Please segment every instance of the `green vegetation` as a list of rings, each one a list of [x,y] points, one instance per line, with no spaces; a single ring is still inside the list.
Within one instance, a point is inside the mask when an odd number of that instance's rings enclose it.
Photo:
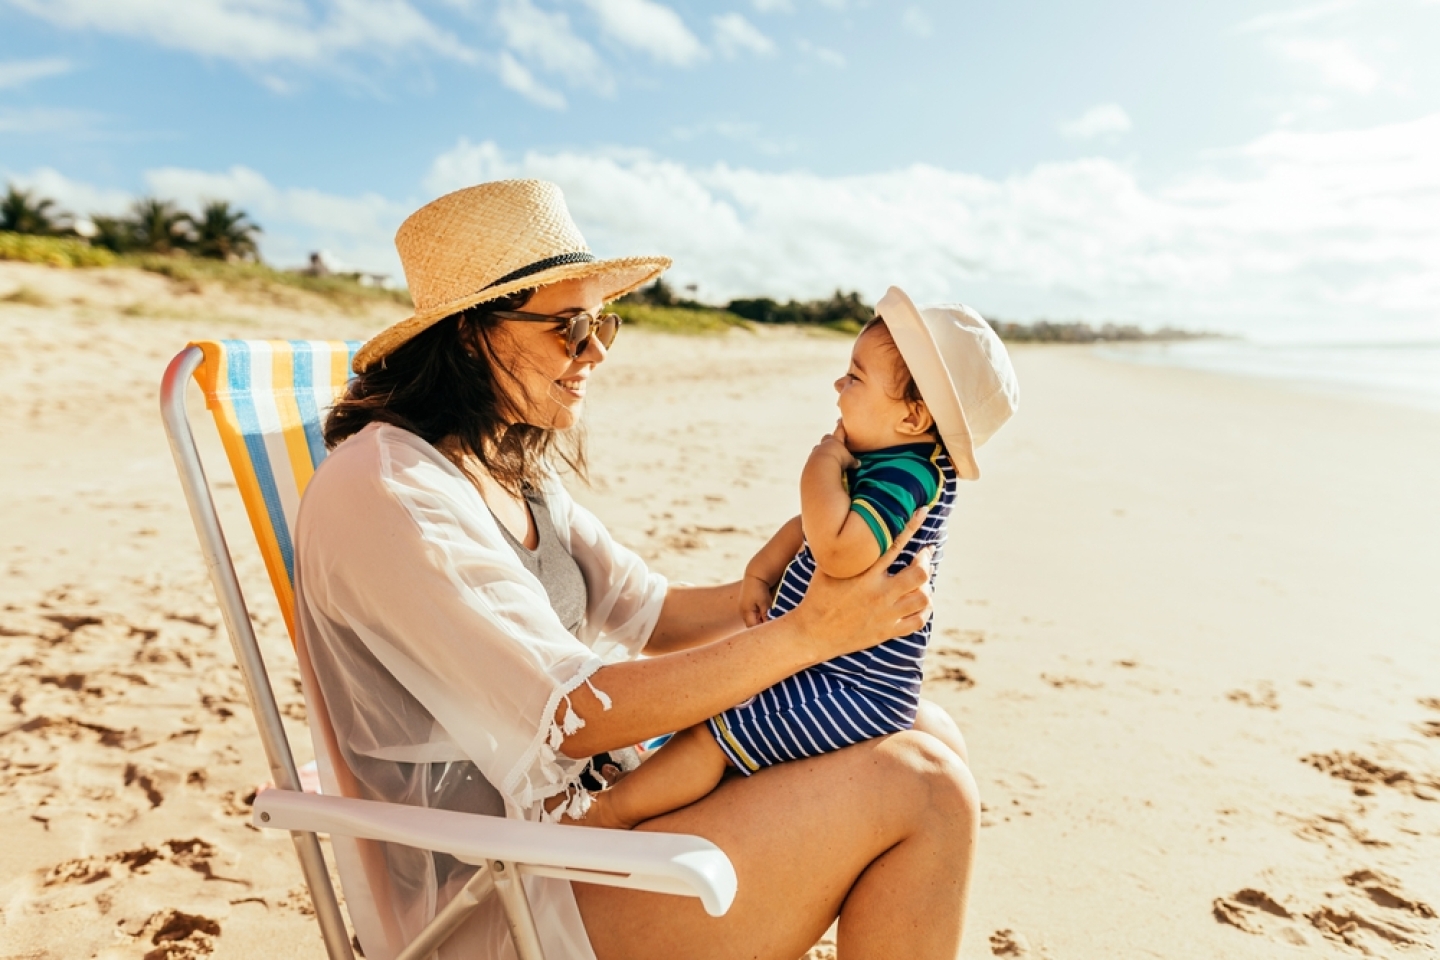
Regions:
[[[615,308],[627,321],[669,330],[704,331],[756,323],[801,325],[832,330],[854,335],[874,316],[874,308],[863,301],[858,293],[837,292],[823,300],[780,302],[770,298],[735,299],[722,308],[677,297],[663,279],[658,281],[617,301]],[[1198,339],[1208,335],[1167,327],[1150,333],[1132,325],[1106,323],[1095,327],[1083,322],[1056,322],[1045,320],[1028,323],[992,319],[991,324],[1003,341],[1014,343],[1091,343],[1105,341],[1141,341]]]
[[[723,332],[734,328],[748,329],[750,325],[743,319],[726,310],[712,307],[664,307],[622,299],[613,304],[611,309],[622,317],[626,323],[655,330],[680,333],[704,333]]]
[[[278,270],[259,262],[231,262],[180,255],[132,254],[117,258],[117,265],[134,267],[163,276],[197,291],[208,282],[239,293],[261,294],[273,293],[277,287],[309,292],[344,306],[362,306],[380,303],[392,303],[407,307],[412,304],[408,291],[363,284],[354,275],[338,274],[319,276],[301,272]]]
[[[40,264],[64,268],[102,267],[115,265],[119,260],[111,251],[92,246],[83,239],[7,232],[0,232],[0,259]]]
[[[59,209],[52,199],[34,197],[32,191],[20,190],[12,184],[7,187],[6,194],[0,200],[0,231],[46,236],[62,234],[69,232],[71,217]]]
[[[736,328],[749,328],[751,324],[801,324],[855,334],[873,315],[873,309],[862,302],[858,293],[837,292],[828,299],[804,302],[792,300],[784,304],[769,298],[736,299],[721,308],[676,296],[673,289],[661,278],[653,283],[617,301],[613,308],[628,322],[673,331],[706,332]]]
[[[1167,327],[1148,332],[1134,325],[1104,324],[1097,327],[1081,321],[1059,322],[1042,320],[1027,324],[1002,320],[992,320],[989,322],[1003,341],[1013,343],[1058,343],[1081,344],[1122,341],[1169,341],[1201,339],[1211,335]]]
[[[160,275],[197,293],[205,284],[214,284],[233,291],[255,295],[273,295],[277,290],[300,290],[320,296],[341,306],[362,308],[369,305],[391,303],[408,307],[410,303],[409,292],[365,285],[350,275],[315,276],[303,273],[277,270],[259,262],[208,259],[181,254],[130,253],[118,255],[106,249],[93,246],[78,238],[28,235],[0,232],[0,259],[66,268],[129,267]]]

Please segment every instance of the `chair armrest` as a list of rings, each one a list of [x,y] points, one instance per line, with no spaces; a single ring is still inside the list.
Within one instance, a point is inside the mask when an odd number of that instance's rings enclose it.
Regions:
[[[695,836],[541,823],[269,788],[255,798],[252,823],[261,828],[320,833],[389,842],[448,854],[464,862],[479,865],[493,859],[513,863],[524,873],[699,898],[708,914],[721,917],[732,903],[738,886],[733,867],[724,852],[708,841]]]

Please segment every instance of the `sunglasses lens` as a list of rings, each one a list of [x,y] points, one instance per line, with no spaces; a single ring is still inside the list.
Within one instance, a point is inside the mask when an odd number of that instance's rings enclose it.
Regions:
[[[621,319],[617,314],[604,314],[600,317],[596,327],[595,334],[603,346],[608,349],[614,341],[621,323]]]
[[[580,314],[571,320],[567,333],[567,348],[570,358],[575,359],[585,353],[589,345],[589,340],[592,333],[606,349],[613,343],[620,324],[620,316],[613,314],[604,314],[597,319],[587,314]]]

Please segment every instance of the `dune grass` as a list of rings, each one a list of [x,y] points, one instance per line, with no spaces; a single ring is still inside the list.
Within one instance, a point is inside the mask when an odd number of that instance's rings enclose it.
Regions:
[[[111,251],[91,246],[88,242],[77,238],[56,237],[0,232],[0,259],[40,264],[60,268],[79,268],[112,266],[119,260]]]
[[[342,275],[317,276],[276,269],[262,263],[240,261],[233,262],[180,255],[134,253],[120,255],[77,238],[30,235],[0,232],[0,259],[73,269],[109,267],[126,267],[164,276],[177,284],[198,292],[209,283],[234,291],[254,295],[274,295],[277,291],[296,290],[311,293],[344,307],[362,307],[392,303],[407,307],[411,302],[408,292],[363,285],[354,277]]]
[[[697,334],[720,333],[735,329],[752,330],[751,323],[734,314],[719,308],[699,308],[672,306],[660,306],[622,301],[611,304],[610,309],[620,315],[627,324],[642,328],[673,333]]]

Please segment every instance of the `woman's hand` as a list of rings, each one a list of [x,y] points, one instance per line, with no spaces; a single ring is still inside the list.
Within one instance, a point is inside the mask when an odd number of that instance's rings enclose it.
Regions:
[[[816,662],[854,652],[921,629],[931,614],[930,578],[933,550],[928,547],[918,553],[914,561],[892,577],[887,572],[903,547],[918,530],[928,511],[922,510],[915,514],[887,551],[861,575],[842,580],[829,577],[817,569],[804,599],[789,616],[800,619],[801,632],[811,643]]]

